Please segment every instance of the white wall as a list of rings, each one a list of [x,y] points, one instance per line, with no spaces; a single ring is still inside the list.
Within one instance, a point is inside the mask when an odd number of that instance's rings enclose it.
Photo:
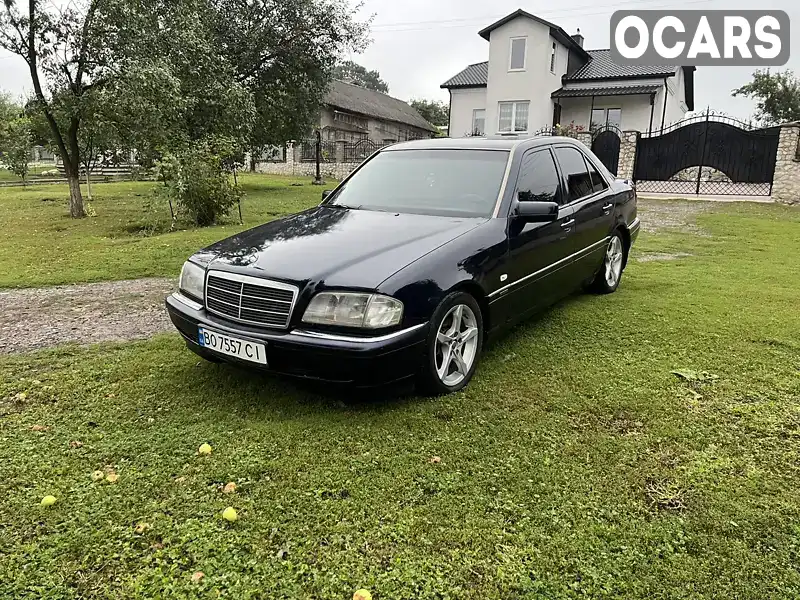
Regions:
[[[530,108],[528,126],[529,131],[535,131],[543,127],[552,125],[553,111],[553,103],[550,94],[561,87],[561,76],[567,72],[568,49],[558,42],[555,74],[550,72],[550,58],[553,39],[550,35],[550,28],[526,17],[519,17],[491,32],[488,74],[488,85],[486,97],[486,126],[488,136],[498,132],[498,104],[503,101],[530,101]],[[526,67],[524,71],[509,72],[510,40],[514,37],[527,37],[526,56]]]
[[[676,122],[684,118],[688,108],[685,103],[685,81],[683,69],[679,68],[675,76],[668,80],[669,93],[667,95],[667,102],[665,124],[666,125]]]
[[[465,137],[472,131],[473,109],[486,109],[486,88],[471,88],[467,89],[455,89],[451,90],[451,104],[449,128],[449,136],[454,138]],[[492,134],[495,132],[487,130],[487,134]]]
[[[594,103],[594,108],[621,108],[621,127],[623,131],[628,130],[647,131],[650,123],[651,108],[649,95],[641,95],[629,96],[618,96],[596,97]],[[572,120],[576,124],[588,129],[589,125],[592,103],[591,98],[564,98],[560,101],[562,105],[562,115],[561,122],[562,126],[568,126]],[[659,102],[656,98],[656,109],[654,113],[654,128],[660,125]]]
[[[662,117],[666,126],[685,118],[687,107],[685,103],[685,80],[682,69],[678,69],[675,76],[668,79],[669,85],[665,88],[664,79],[657,78],[636,80],[635,85],[658,85],[662,87],[655,95],[652,126],[654,131],[662,127]],[[651,108],[648,94],[635,96],[611,96],[595,98],[595,108],[622,108],[622,130],[647,131],[650,126],[650,118]],[[577,125],[588,127],[592,100],[588,98],[561,98],[562,110],[561,124],[565,126],[574,120]],[[573,83],[566,86],[571,89],[628,86],[634,83],[630,80],[612,81],[614,80]]]

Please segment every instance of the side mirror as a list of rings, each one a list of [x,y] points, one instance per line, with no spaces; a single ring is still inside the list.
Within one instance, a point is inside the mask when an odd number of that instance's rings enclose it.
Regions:
[[[332,194],[333,190],[324,190],[322,193],[322,199],[323,201],[329,197]]]
[[[558,220],[559,206],[556,202],[519,201],[516,208],[515,215],[518,218],[526,222],[552,222]]]

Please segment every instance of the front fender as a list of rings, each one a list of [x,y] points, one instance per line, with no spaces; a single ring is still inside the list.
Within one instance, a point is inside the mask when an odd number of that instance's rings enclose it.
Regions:
[[[378,291],[396,298],[404,303],[404,324],[408,326],[429,321],[437,307],[448,294],[457,289],[464,289],[475,295],[480,304],[493,290],[490,282],[500,280],[494,274],[503,266],[507,253],[507,242],[504,220],[492,219],[485,224],[445,245],[404,268],[381,284]]]

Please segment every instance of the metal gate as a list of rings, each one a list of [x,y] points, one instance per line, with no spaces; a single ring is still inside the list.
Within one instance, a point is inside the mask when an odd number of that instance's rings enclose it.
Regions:
[[[617,175],[618,171],[621,142],[621,131],[615,126],[607,125],[596,129],[592,133],[592,144],[591,148],[593,152],[612,174]]]
[[[780,127],[754,129],[747,124],[729,117],[717,115],[709,112],[677,123],[663,130],[641,135],[638,139],[634,175],[638,191],[661,193],[771,196],[780,132]]]

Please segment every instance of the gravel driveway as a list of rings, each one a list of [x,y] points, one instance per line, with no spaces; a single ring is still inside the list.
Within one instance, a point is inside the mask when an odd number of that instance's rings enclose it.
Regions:
[[[164,307],[164,298],[174,290],[175,282],[171,279],[141,279],[136,280],[96,283],[16,290],[0,290],[0,354],[29,351],[73,342],[83,344],[111,341],[121,341],[144,338],[173,329]]]
[[[163,304],[165,296],[174,291],[175,283],[172,279],[146,279],[61,286],[44,288],[0,291],[0,354],[29,351],[69,343],[86,344],[147,338],[155,334],[173,330]],[[713,202],[667,200],[640,200],[639,213],[644,231],[649,232],[675,228],[706,235],[695,223],[696,215],[714,209]],[[642,262],[646,260],[670,260],[678,257],[671,255],[640,258]]]

